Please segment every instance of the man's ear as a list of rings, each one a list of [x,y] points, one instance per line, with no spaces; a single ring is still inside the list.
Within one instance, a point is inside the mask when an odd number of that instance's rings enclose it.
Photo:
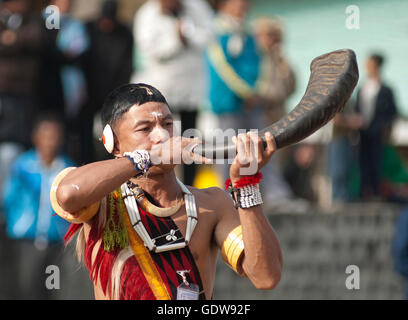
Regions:
[[[120,152],[120,144],[115,134],[114,135],[114,147],[112,153],[113,157],[114,156],[118,158],[123,156],[122,155]]]

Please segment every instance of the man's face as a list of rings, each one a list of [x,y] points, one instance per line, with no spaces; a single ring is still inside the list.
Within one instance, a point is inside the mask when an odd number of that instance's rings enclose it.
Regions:
[[[377,76],[379,72],[379,68],[376,61],[372,58],[369,58],[366,63],[366,69],[367,75],[369,78],[373,78]]]
[[[59,9],[61,14],[66,14],[70,11],[71,5],[71,0],[53,0],[55,1],[51,2],[52,4],[57,6]]]
[[[44,160],[48,161],[52,161],[58,153],[62,143],[63,139],[63,135],[61,126],[58,123],[50,121],[44,121],[39,125],[33,134],[33,143],[36,149],[42,156]]]
[[[269,51],[280,46],[281,44],[281,40],[280,36],[278,32],[262,30],[262,31],[256,33],[257,40],[261,48],[266,51]]]
[[[149,102],[142,105],[136,105],[131,107],[114,126],[113,130],[115,134],[115,145],[114,156],[122,156],[124,152],[131,152],[137,149],[148,150],[148,151],[171,138],[175,132],[174,128],[172,115],[167,105],[159,102]]]
[[[235,18],[243,21],[247,13],[249,4],[247,0],[226,0],[222,3],[221,7],[221,11]]]
[[[178,0],[160,0],[161,7],[163,12],[170,13],[176,12],[179,9],[180,5],[180,1]]]

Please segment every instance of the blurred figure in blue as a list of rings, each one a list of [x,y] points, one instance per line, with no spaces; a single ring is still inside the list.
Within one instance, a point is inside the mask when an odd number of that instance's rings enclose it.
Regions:
[[[48,265],[59,265],[58,261],[61,257],[63,246],[63,237],[70,225],[58,216],[53,216],[53,211],[50,202],[50,189],[53,181],[58,173],[65,168],[74,164],[68,157],[59,152],[63,142],[63,131],[62,122],[55,116],[51,114],[46,114],[39,117],[34,126],[32,137],[34,148],[20,155],[12,165],[10,172],[4,186],[3,205],[3,210],[6,223],[6,230],[8,237],[12,239],[11,248],[14,258],[9,261],[10,272],[14,279],[13,286],[9,289],[15,289],[14,298],[23,299],[50,299],[53,291],[45,289],[45,281],[46,277],[45,270]]]
[[[8,0],[0,2],[0,195],[2,195],[2,188],[11,164],[24,150],[30,144],[30,135],[31,121],[34,110],[33,98],[35,90],[34,86],[38,65],[38,57],[40,50],[41,27],[40,20],[30,14],[31,0]],[[0,298],[7,298],[1,288],[8,287],[7,265],[3,262],[9,260],[9,241],[5,236],[3,215],[0,213]]]
[[[131,81],[139,84],[139,82],[151,84],[160,90],[166,98],[173,113],[177,115],[181,123],[181,128],[182,133],[187,130],[196,128],[198,110],[205,97],[205,70],[203,54],[205,49],[212,38],[213,34],[211,26],[213,15],[212,9],[205,0],[148,0],[137,12],[134,23],[134,34],[140,61],[140,66]],[[184,184],[193,185],[197,165],[183,165]]]
[[[360,132],[360,151],[361,195],[362,199],[377,199],[380,195],[380,191],[382,160],[382,152],[385,138],[387,134],[392,126],[393,121],[397,115],[397,110],[394,99],[393,92],[390,87],[386,86],[383,82],[381,76],[381,69],[384,59],[380,54],[372,54],[368,59],[366,63],[366,68],[367,78],[358,92],[356,107],[356,111],[362,116],[363,122]]]
[[[261,61],[255,38],[245,27],[245,20],[248,9],[248,0],[220,0],[218,4],[216,17],[214,21],[214,27],[216,34],[215,38],[209,46],[206,53],[208,80],[208,94],[207,98],[210,110],[219,118],[219,128],[225,132],[229,128],[228,140],[237,134],[239,129],[259,129],[262,125],[263,111],[259,106],[262,102],[256,88]],[[228,177],[228,165],[222,165],[220,169],[224,180]]]

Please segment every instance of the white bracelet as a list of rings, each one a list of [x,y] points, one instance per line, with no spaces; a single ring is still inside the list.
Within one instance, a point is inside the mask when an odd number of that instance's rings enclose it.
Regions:
[[[229,193],[230,192],[236,208],[240,207],[241,208],[248,208],[259,205],[263,204],[263,202],[259,186],[259,184],[254,185],[249,185],[239,188],[234,188],[231,184],[228,188]]]
[[[152,166],[150,158],[150,154],[145,150],[135,150],[132,152],[125,152],[123,155],[129,159],[131,160],[135,167],[135,171],[138,173],[137,176],[142,175],[140,174],[145,175],[147,174],[150,167]]]
[[[259,184],[255,185],[248,185],[241,188],[238,188],[239,196],[237,200],[239,203],[241,208],[248,208],[259,205],[263,204],[263,202],[259,186]]]

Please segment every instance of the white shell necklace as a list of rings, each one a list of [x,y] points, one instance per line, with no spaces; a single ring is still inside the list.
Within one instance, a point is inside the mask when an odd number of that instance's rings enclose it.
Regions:
[[[175,243],[174,242],[178,240],[173,229],[167,234],[161,236],[161,237],[166,236],[166,240],[171,241],[167,244],[158,246],[155,245],[155,240],[150,237],[141,219],[140,214],[136,200],[137,195],[133,191],[126,182],[121,185],[122,196],[124,200],[129,216],[132,225],[134,229],[143,241],[145,245],[149,250],[157,253],[184,248],[189,242],[198,221],[198,218],[195,200],[194,196],[182,182],[177,179],[177,181],[181,188],[184,195],[185,206],[186,208],[187,220],[186,233],[184,241]]]

